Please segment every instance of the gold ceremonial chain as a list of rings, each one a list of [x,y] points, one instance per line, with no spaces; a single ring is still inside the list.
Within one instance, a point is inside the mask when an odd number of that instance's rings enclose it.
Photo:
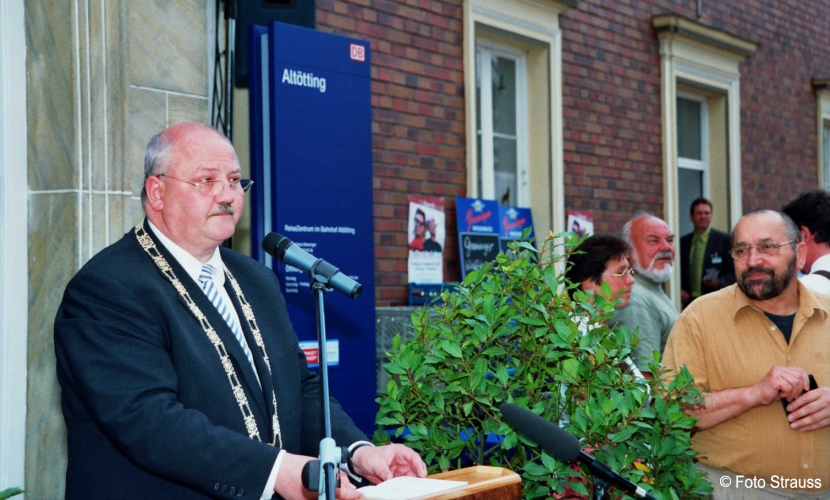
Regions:
[[[144,227],[144,219],[135,226],[135,232],[138,242],[151,258],[162,273],[170,282],[186,303],[190,311],[199,322],[209,340],[216,350],[242,414],[249,437],[257,440],[262,441],[256,422],[243,388],[224,344],[199,307],[195,303],[166,260],[160,253]],[[225,271],[243,307],[243,312],[266,362],[270,377],[271,371],[269,359],[265,350],[265,346],[251,308],[241,291],[235,279],[226,267]],[[272,422],[274,433],[274,438],[270,444],[282,448],[281,432],[277,412],[277,404],[275,394],[272,389],[272,397],[273,411]]]
[[[267,354],[263,340],[251,307],[245,297],[235,278],[225,266],[225,273],[231,284],[233,289],[239,300],[245,317],[248,322],[252,332],[255,342],[260,349],[269,372],[269,376],[273,375],[269,358]],[[279,440],[279,447],[282,448],[281,431],[277,411],[277,403],[274,390],[271,391],[273,409],[272,422],[275,438]]]

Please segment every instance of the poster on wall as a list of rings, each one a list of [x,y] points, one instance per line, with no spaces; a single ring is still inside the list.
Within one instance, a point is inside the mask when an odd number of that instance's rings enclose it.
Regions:
[[[408,283],[437,284],[443,283],[443,250],[446,240],[445,216],[443,199],[439,198],[416,196],[409,196],[408,239]]]
[[[462,279],[469,273],[479,269],[489,262],[493,261],[500,251],[499,222],[499,204],[494,200],[487,200],[474,198],[456,197],[457,222],[459,235],[459,248]]]
[[[567,217],[566,230],[574,233],[581,238],[589,236],[594,232],[593,216],[591,211],[566,210]]]
[[[521,240],[524,230],[529,228],[530,232],[528,238],[533,238],[533,223],[530,208],[525,208],[506,206],[499,206],[499,218],[500,228],[499,233],[502,252],[507,252],[509,242]]]

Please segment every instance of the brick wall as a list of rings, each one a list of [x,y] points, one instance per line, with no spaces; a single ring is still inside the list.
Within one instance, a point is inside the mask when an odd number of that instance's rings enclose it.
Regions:
[[[830,32],[827,28],[830,17],[830,1],[802,2],[791,0],[770,3],[755,0],[740,4],[741,13],[731,9],[721,12],[719,18],[731,21],[726,27],[759,44],[758,51],[742,66],[742,99],[741,120],[743,177],[742,182],[744,211],[760,208],[779,208],[804,190],[818,185],[817,170],[816,98],[811,86],[811,78],[826,78],[830,73]],[[731,16],[749,16],[750,24],[740,23]]]
[[[743,209],[778,208],[804,190],[817,186],[816,100],[810,84],[812,78],[830,76],[830,34],[826,20],[830,18],[830,2],[770,1],[701,1],[701,18],[695,1],[587,0],[562,16],[563,50],[563,102],[565,125],[564,143],[566,207],[594,211],[596,231],[618,231],[630,215],[641,209],[663,214],[659,44],[651,26],[651,16],[670,12],[757,43],[759,49],[741,65],[741,146]]]
[[[456,234],[454,198],[466,194],[462,1],[414,0],[317,0],[317,29],[365,39],[371,42],[372,69],[373,143],[376,297],[376,306],[407,305],[407,252],[408,194],[444,197],[447,213],[447,236]],[[445,246],[445,280],[458,280],[460,276],[456,238],[448,237]]]
[[[700,0],[702,16],[698,17],[698,0],[580,0],[577,6],[561,15],[563,76],[565,207],[593,211],[596,231],[617,231],[632,214],[645,209],[662,216],[663,204],[659,44],[650,22],[654,14],[674,13],[759,44],[757,51],[741,65],[741,142],[743,209],[780,206],[803,190],[816,186],[816,99],[810,85],[811,77],[830,77],[830,34],[826,20],[830,18],[830,1]],[[377,306],[406,304],[407,194],[444,197],[447,205],[447,235],[456,235],[454,197],[466,194],[463,73],[462,62],[462,0],[317,0],[318,29],[368,39],[372,47],[375,225]],[[458,280],[457,243],[449,236],[445,251],[445,279]]]
[[[580,2],[576,9],[566,12],[561,18],[563,41],[563,96],[565,184],[566,208],[593,211],[596,232],[614,232],[619,230],[632,213],[645,209],[661,215],[663,199],[660,87],[660,63],[656,36],[651,28],[652,9],[644,9],[646,2],[633,2],[640,6],[635,10],[630,2],[609,1]]]

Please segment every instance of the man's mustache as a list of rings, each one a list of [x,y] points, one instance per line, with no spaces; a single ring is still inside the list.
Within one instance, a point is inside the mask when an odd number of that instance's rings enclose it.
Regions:
[[[217,215],[226,214],[235,215],[235,209],[233,205],[228,203],[222,203],[217,206],[211,213],[211,215]]]
[[[658,259],[663,258],[667,258],[671,260],[673,263],[673,257],[671,252],[669,251],[659,251],[654,257],[651,263],[653,265]]]
[[[775,272],[771,268],[757,267],[750,267],[745,270],[741,275],[743,280],[748,280],[747,276],[752,273],[763,273],[773,277],[775,276]]]

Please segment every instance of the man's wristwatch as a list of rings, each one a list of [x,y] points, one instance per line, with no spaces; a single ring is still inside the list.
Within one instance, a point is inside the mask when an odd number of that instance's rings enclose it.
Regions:
[[[353,455],[358,448],[365,446],[370,446],[374,447],[373,443],[366,441],[359,441],[352,444],[348,449],[349,453],[349,457],[347,463],[347,471],[349,474],[357,479],[363,479],[355,471],[353,467],[352,460]]]

